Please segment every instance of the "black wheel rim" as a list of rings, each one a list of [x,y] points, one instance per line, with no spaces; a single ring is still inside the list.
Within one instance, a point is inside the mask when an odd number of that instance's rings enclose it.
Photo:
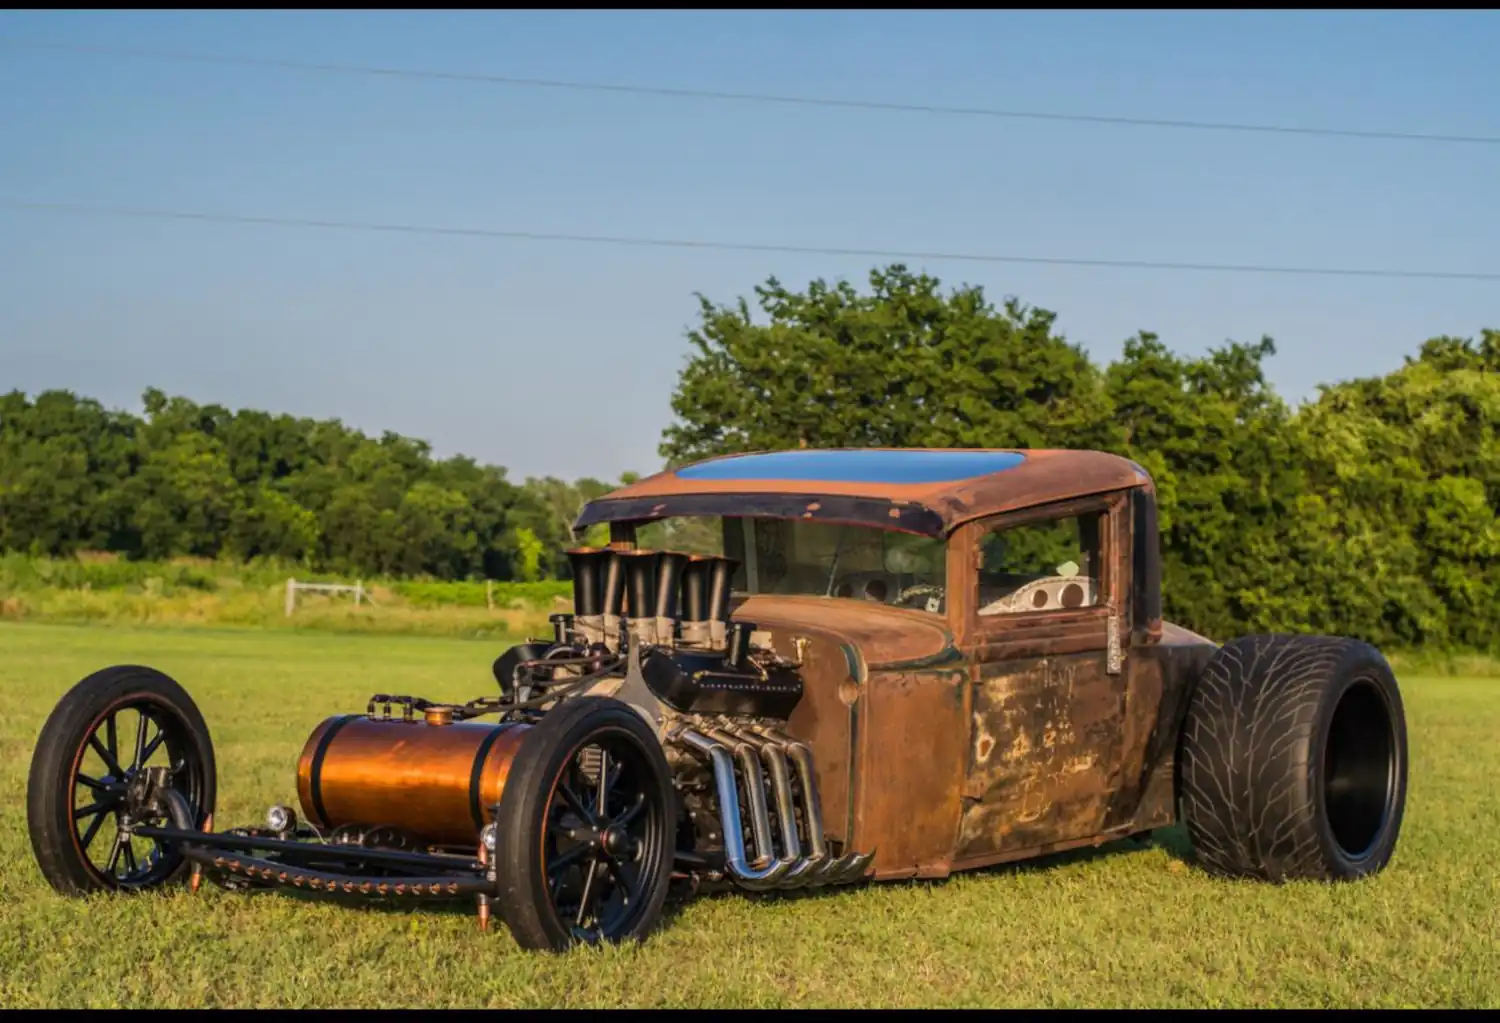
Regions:
[[[1323,793],[1325,814],[1334,840],[1343,855],[1354,862],[1365,858],[1374,851],[1392,815],[1397,792],[1400,762],[1391,707],[1383,694],[1372,681],[1360,679],[1342,693],[1330,719],[1324,752]]]
[[[616,939],[632,930],[648,906],[652,887],[658,883],[666,850],[664,820],[667,812],[654,764],[634,736],[622,730],[593,735],[569,757],[556,779],[545,811],[542,851],[549,901],[560,925],[576,940],[590,944]]]
[[[167,824],[165,816],[131,804],[132,783],[148,768],[169,768],[172,787],[184,795],[196,813],[201,805],[205,770],[189,729],[172,709],[144,694],[118,701],[96,718],[78,747],[67,783],[70,796],[72,838],[88,870],[104,885],[124,889],[148,888],[167,879],[181,866],[182,855],[157,841],[128,836],[120,827],[127,817],[137,824]]]

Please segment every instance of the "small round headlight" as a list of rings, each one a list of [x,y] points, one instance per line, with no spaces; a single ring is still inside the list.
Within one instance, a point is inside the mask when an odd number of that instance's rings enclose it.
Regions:
[[[480,833],[481,842],[486,850],[492,853],[496,850],[498,836],[498,832],[496,824],[492,822],[484,826]]]
[[[280,805],[274,805],[267,811],[266,822],[269,829],[278,833],[283,833],[290,830],[295,826],[296,820],[294,812],[288,807]]]

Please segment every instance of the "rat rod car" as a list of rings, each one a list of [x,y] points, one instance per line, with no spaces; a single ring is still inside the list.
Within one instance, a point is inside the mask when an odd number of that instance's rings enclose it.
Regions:
[[[364,711],[327,718],[308,737],[296,769],[300,812],[274,805],[262,827],[213,831],[216,765],[206,724],[185,690],[155,669],[125,665],[96,672],[68,692],[43,728],[29,778],[30,837],[43,874],[58,891],[150,890],[182,877],[245,889],[289,887],[331,895],[474,899],[482,928],[496,909],[522,947],[545,949],[643,936],[655,923],[672,884],[768,891],[886,879],[925,878],[1145,834],[1183,819],[1197,859],[1212,874],[1270,879],[1354,879],[1383,869],[1397,841],[1406,796],[1407,742],[1402,701],[1387,660],[1362,641],[1316,636],[1254,635],[1219,644],[1162,620],[1155,493],[1150,476],[1132,461],[1095,451],[793,450],[710,459],[636,482],[587,505],[574,528],[608,524],[608,547],[571,549],[574,610],[553,616],[554,635],[507,649],[492,666],[499,693],[459,705],[377,694]]]

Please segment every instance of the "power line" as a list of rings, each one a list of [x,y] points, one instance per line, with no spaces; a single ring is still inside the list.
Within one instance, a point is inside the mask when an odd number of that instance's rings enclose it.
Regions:
[[[218,64],[272,69],[580,91],[604,92],[673,98],[989,118],[1122,126],[1344,138],[1369,140],[1478,145],[1500,145],[1500,136],[1473,135],[1314,127],[1253,123],[1080,114],[1030,110],[956,106],[624,84],[294,60],[37,41],[0,37],[0,46],[88,55]]]
[[[1500,281],[1500,272],[1468,272],[1371,268],[1304,267],[1279,265],[1211,263],[928,251],[737,242],[733,241],[580,234],[318,219],[85,205],[0,198],[0,208],[127,218],[202,222],[328,230],[641,247],[860,257],[882,259],[971,262],[1154,270],[1417,279]]]

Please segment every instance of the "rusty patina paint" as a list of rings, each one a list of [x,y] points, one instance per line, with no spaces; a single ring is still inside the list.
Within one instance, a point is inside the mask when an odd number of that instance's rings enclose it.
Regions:
[[[1104,830],[1112,796],[1119,784],[1125,745],[1121,727],[1125,685],[1124,675],[1106,675],[1100,658],[1084,655],[984,664],[972,703],[970,755],[955,862],[985,858],[1001,852],[1091,836]]]
[[[811,596],[756,595],[737,602],[733,616],[769,632],[779,653],[802,658],[805,693],[786,729],[813,750],[827,838],[849,849],[874,850],[873,878],[925,877],[1102,842],[1174,822],[1176,742],[1193,684],[1217,646],[1160,618],[1158,601],[1133,601],[1133,585],[1159,586],[1154,544],[1137,544],[1133,494],[1155,495],[1149,476],[1127,459],[1095,452],[1029,451],[1020,466],[938,485],[683,479],[670,472],[648,478],[590,505],[591,521],[609,521],[617,545],[629,546],[636,521],[677,513],[691,500],[694,514],[840,518],[947,538],[947,601],[942,615],[859,600]],[[977,613],[979,546],[987,531],[1086,513],[1102,513],[1098,605],[1068,610],[980,617]],[[1109,655],[1113,636],[1124,654],[1118,666]],[[1150,621],[1131,620],[1140,607]]]
[[[943,617],[928,612],[870,601],[809,596],[755,595],[739,600],[733,608],[734,619],[781,630],[802,628],[825,632],[855,646],[872,670],[947,657],[956,660],[958,656]]]
[[[938,705],[947,706],[964,676],[964,664],[939,616],[885,605],[815,597],[755,596],[737,605],[733,616],[770,633],[773,647],[784,656],[793,657],[797,636],[808,639],[803,655],[804,695],[788,722],[788,732],[808,745],[814,757],[827,837],[855,849],[875,849],[882,864],[888,855],[904,857],[922,823],[914,822],[910,807],[921,806],[916,818],[931,814],[930,786],[935,780],[952,791],[962,762],[951,742],[954,728],[963,729],[963,714],[947,714],[942,721],[927,721],[924,701],[939,693]],[[937,837],[926,855],[947,862],[957,806],[938,813]],[[951,769],[929,778],[921,761],[932,754],[923,745],[936,745],[954,761]],[[907,663],[950,665],[947,671],[900,671]],[[883,818],[887,808],[901,811],[895,818]]]
[[[944,615],[874,603],[812,596],[753,596],[738,603],[734,616],[773,632],[779,651],[797,634],[810,638],[803,669],[808,689],[788,728],[815,752],[829,838],[854,848],[875,850],[874,878],[923,877],[1085,845],[1170,824],[1175,818],[1174,777],[1176,739],[1193,681],[1215,648],[1210,641],[1166,622],[1130,622],[1133,536],[1128,493],[1113,490],[973,520],[952,530],[947,556],[948,606]],[[979,543],[988,531],[1095,511],[1103,513],[1099,606],[1068,611],[978,618],[976,604]],[[1106,653],[1112,618],[1125,648],[1122,671],[1109,673]]]
[[[968,675],[964,670],[881,672],[872,676],[859,720],[852,846],[875,851],[873,874],[876,878],[941,877],[949,872],[960,805],[965,760],[962,738],[966,730]]]

